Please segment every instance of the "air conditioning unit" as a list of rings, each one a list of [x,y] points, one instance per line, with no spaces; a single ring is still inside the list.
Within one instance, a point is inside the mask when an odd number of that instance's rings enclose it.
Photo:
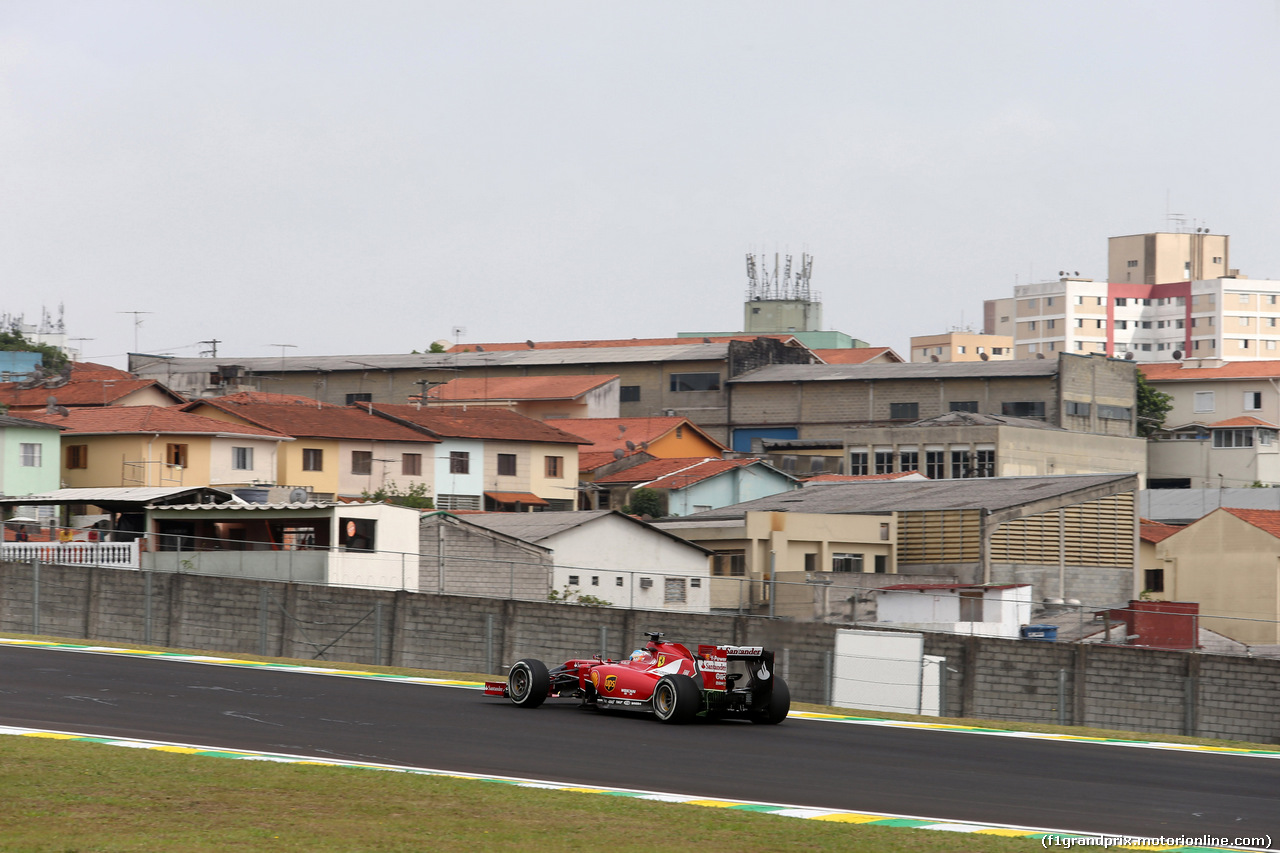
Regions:
[[[643,589],[648,589],[652,588],[653,584],[652,578],[640,578],[640,587]]]

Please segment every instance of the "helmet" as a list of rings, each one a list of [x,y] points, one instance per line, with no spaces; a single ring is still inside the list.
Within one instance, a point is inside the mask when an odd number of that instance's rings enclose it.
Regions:
[[[630,660],[634,661],[647,659],[649,655],[645,649],[635,649],[630,656]]]

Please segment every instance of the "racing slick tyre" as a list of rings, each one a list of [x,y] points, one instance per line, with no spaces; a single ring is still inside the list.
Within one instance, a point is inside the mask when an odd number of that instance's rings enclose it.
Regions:
[[[788,716],[790,703],[789,690],[785,682],[780,678],[775,678],[769,703],[755,712],[751,718],[753,722],[764,724],[777,724],[781,722]]]
[[[508,695],[512,702],[518,706],[529,708],[537,708],[547,699],[550,689],[550,678],[547,668],[541,661],[534,659],[521,659],[511,666],[508,675]]]
[[[693,720],[701,709],[702,701],[702,691],[692,677],[673,673],[660,679],[655,687],[652,700],[653,711],[659,720],[665,723],[684,723]]]

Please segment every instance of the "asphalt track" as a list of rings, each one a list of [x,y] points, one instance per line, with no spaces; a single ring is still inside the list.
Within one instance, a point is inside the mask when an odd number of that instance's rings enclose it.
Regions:
[[[644,715],[583,712],[571,702],[552,701],[533,712],[472,690],[0,646],[0,724],[480,773],[829,808],[883,812],[1119,835],[1172,836],[1280,836],[1280,760],[1002,738],[962,733],[890,729],[791,719],[776,727],[733,722],[667,727]]]

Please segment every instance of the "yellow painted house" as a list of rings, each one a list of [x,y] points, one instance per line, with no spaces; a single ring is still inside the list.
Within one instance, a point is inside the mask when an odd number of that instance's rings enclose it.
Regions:
[[[70,409],[66,414],[38,413],[26,415],[30,419],[61,427],[61,480],[64,488],[199,486],[232,487],[275,482],[280,447],[292,441],[288,436],[255,426],[234,425],[167,407],[140,406]]]

